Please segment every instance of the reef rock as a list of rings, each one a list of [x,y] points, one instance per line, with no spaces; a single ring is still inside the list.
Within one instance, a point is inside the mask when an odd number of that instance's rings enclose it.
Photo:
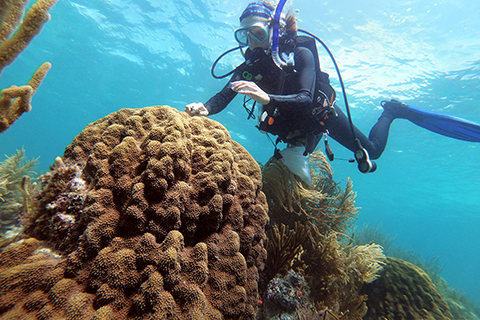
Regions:
[[[34,209],[25,216],[24,235],[31,237],[6,247],[0,255],[0,317],[11,318],[19,315],[40,319],[56,318],[81,319],[253,319],[258,305],[258,272],[263,269],[266,253],[264,246],[264,227],[268,219],[266,199],[261,190],[262,180],[260,168],[248,152],[231,138],[226,129],[218,123],[204,117],[192,117],[166,106],[138,109],[123,109],[88,125],[66,149],[64,156],[57,159],[50,171],[42,177],[43,187],[35,203]]]
[[[390,257],[386,259],[386,264],[380,274],[380,278],[373,282],[365,285],[362,289],[362,294],[368,294],[368,302],[367,300],[368,311],[366,315],[363,319],[396,319],[429,320],[452,320],[454,319],[446,303],[436,290],[435,286],[425,272],[418,267],[408,262],[395,258]]]
[[[269,283],[262,299],[263,304],[258,316],[257,319],[266,320],[278,320],[305,319],[300,316],[307,310],[314,310],[309,296],[310,290],[308,285],[302,274],[290,270],[286,276],[276,275]]]

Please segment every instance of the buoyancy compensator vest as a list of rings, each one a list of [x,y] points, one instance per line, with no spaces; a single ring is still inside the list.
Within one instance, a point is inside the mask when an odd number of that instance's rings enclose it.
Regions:
[[[247,49],[244,54],[245,62],[236,67],[230,82],[239,81],[253,81],[263,90],[272,94],[280,94],[282,93],[285,80],[285,72],[277,67],[271,57],[270,53],[261,48],[257,48],[253,50]],[[248,104],[252,99],[245,96],[243,98],[243,106],[248,114],[248,119],[255,118],[254,109],[255,111],[256,100],[249,108]]]
[[[315,39],[307,36],[299,35],[284,44],[282,50],[292,52],[298,47],[304,47],[310,50],[314,56],[316,75],[315,91],[312,104],[306,109],[299,112],[280,112],[277,109],[271,110],[266,109],[259,118],[258,129],[278,136],[277,142],[282,141],[288,143],[297,143],[300,139],[306,148],[306,153],[313,152],[320,139],[315,137],[326,131],[325,125],[327,120],[336,116],[334,105],[336,98],[336,92],[330,84],[329,75],[321,71]],[[284,66],[284,72],[291,72],[294,70]]]
[[[283,88],[285,77],[285,72],[277,67],[276,66],[268,52],[261,48],[257,48],[253,50],[248,49],[245,53],[245,61],[237,67],[231,81],[237,81],[241,80],[254,82],[266,92],[273,94],[281,94]]]

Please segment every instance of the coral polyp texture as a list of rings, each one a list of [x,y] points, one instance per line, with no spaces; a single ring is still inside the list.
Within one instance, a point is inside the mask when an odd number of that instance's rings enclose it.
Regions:
[[[262,180],[260,168],[248,152],[231,138],[223,125],[204,117],[193,117],[166,106],[137,109],[123,109],[87,126],[41,179],[43,186],[31,211],[24,218],[24,235],[31,237],[6,247],[0,257],[0,315],[5,317],[28,316],[34,318],[105,319],[253,319],[258,305],[257,282],[266,257],[264,227],[268,220],[266,199],[261,190]]]
[[[13,62],[24,49],[28,46],[30,42],[41,30],[43,26],[50,18],[48,11],[55,4],[57,0],[39,0],[35,3],[32,6],[24,16],[23,15],[27,4],[27,0],[1,0],[0,5],[0,75],[6,66]],[[20,87],[14,86],[1,91],[0,106],[0,133],[8,129],[23,113],[31,110],[31,100],[33,95],[45,77],[51,66],[50,63],[43,63],[34,74],[28,84]]]

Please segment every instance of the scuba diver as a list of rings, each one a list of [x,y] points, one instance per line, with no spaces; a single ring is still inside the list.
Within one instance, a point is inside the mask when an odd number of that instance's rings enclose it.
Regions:
[[[212,67],[212,76],[219,78],[234,74],[223,89],[205,103],[190,103],[184,109],[190,116],[208,116],[222,111],[238,93],[244,95],[244,107],[252,118],[256,102],[262,105],[257,127],[261,131],[278,136],[275,146],[275,156],[283,161],[295,175],[310,185],[309,155],[314,151],[323,136],[325,139],[326,152],[330,160],[334,159],[327,141],[328,135],[353,152],[360,171],[364,173],[376,171],[376,164],[372,160],[379,158],[386,146],[390,126],[394,119],[407,119],[416,124],[432,131],[461,140],[480,142],[480,125],[466,120],[428,111],[394,100],[382,102],[383,112],[367,137],[353,125],[342,80],[334,58],[323,42],[312,34],[297,28],[295,16],[291,13],[286,16],[281,15],[286,0],[281,0],[276,8],[266,1],[258,1],[249,4],[240,16],[241,28],[235,31],[235,37],[241,48],[248,47],[244,54],[245,62],[227,75],[220,77],[215,76],[214,69],[219,57]],[[329,54],[336,68],[342,88],[348,118],[335,103],[336,94],[329,81],[329,75],[320,69],[316,40],[322,44]],[[276,145],[281,141],[287,143],[287,147],[279,152]],[[246,101],[250,99],[255,101],[250,111],[246,106]],[[298,35],[298,30],[309,35]]]

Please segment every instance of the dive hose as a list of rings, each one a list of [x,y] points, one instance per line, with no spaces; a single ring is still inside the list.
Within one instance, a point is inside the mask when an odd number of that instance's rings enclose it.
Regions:
[[[217,64],[223,57],[231,52],[232,52],[239,49],[242,50],[243,46],[239,46],[228,50],[219,56],[214,62],[211,68],[211,75],[216,79],[222,79],[234,73],[236,69],[236,68],[227,73],[223,75],[219,76],[216,75],[214,70]],[[243,51],[242,54],[243,56]]]
[[[358,169],[363,173],[367,173],[375,171],[377,167],[376,163],[370,159],[368,152],[362,145],[360,141],[356,136],[349,106],[345,88],[344,84],[339,68],[333,55],[325,43],[319,38],[313,34],[309,32],[302,29],[297,30],[310,36],[320,43],[326,51],[330,57],[333,63],[336,70],[339,81],[342,89],[342,93],[344,100],[350,127],[353,138],[355,143],[357,147],[354,153],[355,159],[358,164]]]

